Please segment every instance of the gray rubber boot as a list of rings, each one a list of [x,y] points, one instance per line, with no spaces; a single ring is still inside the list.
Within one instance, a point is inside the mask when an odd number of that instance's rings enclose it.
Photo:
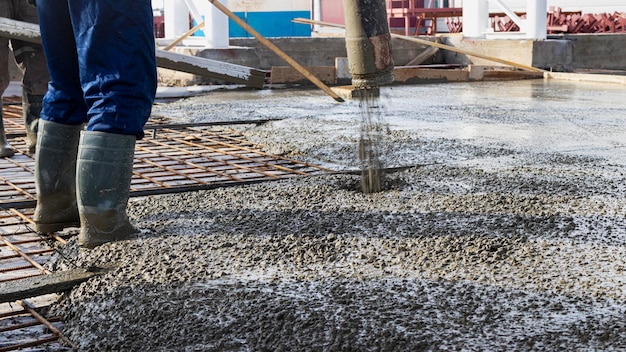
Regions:
[[[139,230],[130,223],[126,213],[127,202],[129,198],[134,156],[136,137],[131,135],[124,135],[101,132],[87,131],[82,133],[80,142],[77,169],[77,198],[81,222],[81,230],[78,241],[80,247],[91,249],[104,243],[135,238]]]
[[[37,153],[35,159],[35,177],[37,197],[37,205],[33,217],[36,231],[43,233],[59,231],[67,227],[78,227],[80,222],[76,200],[76,160],[78,149],[78,144],[82,125],[68,125],[42,120],[39,123],[39,130],[37,142]]]
[[[24,123],[27,137],[27,145],[29,153],[34,154],[36,150],[38,123],[42,107],[43,95],[33,95],[23,92],[22,102]]]
[[[14,155],[15,153],[14,151],[7,141],[7,140],[4,128],[3,117],[1,106],[0,107],[0,157],[10,157]]]

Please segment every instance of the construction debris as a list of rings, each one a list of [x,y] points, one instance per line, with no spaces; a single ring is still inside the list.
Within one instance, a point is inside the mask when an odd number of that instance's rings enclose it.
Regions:
[[[22,299],[54,293],[63,292],[72,288],[76,285],[93,277],[96,273],[91,271],[87,271],[82,269],[75,269],[67,271],[51,273],[46,275],[42,275],[25,278],[18,280],[0,283],[0,303],[13,302]]]
[[[243,84],[253,88],[262,88],[264,84],[266,75],[264,71],[244,66],[203,58],[160,50],[156,50],[156,57],[158,67],[209,77],[213,79],[222,80],[232,83]]]

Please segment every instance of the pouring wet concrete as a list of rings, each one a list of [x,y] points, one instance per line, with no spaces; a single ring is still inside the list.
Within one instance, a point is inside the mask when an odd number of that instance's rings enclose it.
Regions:
[[[382,88],[377,106],[387,125],[382,137],[384,168],[405,167],[385,175],[385,191],[368,195],[360,192],[360,176],[348,173],[309,177],[206,191],[130,199],[129,217],[144,230],[138,240],[107,244],[88,252],[78,250],[74,239],[65,247],[52,269],[117,265],[114,269],[74,288],[52,310],[66,318],[64,333],[84,350],[273,351],[358,351],[477,350],[502,351],[554,350],[618,350],[626,348],[626,105],[623,85],[602,85],[534,80],[514,82],[483,82]],[[189,121],[265,118],[285,118],[259,126],[233,126],[268,152],[325,166],[338,171],[358,170],[359,101],[338,103],[316,90],[263,90],[259,91],[219,91],[155,107],[154,113]]]

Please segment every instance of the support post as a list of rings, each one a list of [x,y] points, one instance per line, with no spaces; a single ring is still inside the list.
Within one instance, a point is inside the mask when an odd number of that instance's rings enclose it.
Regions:
[[[229,20],[227,15],[214,6],[212,6],[209,2],[201,0],[197,0],[199,6],[201,2],[205,25],[204,28],[204,34],[209,48],[223,49],[229,47]],[[228,0],[220,0],[220,2],[224,7],[228,7]]]
[[[488,27],[489,19],[489,9],[487,0],[463,0],[463,26],[462,33],[465,38],[481,39],[485,38],[485,33]]]
[[[174,39],[180,35],[187,32],[189,29],[189,12],[185,0],[168,0],[164,2],[164,20],[165,38]]]
[[[526,19],[527,30],[526,31],[529,39],[541,40],[545,40],[547,37],[547,0],[527,0],[527,21]]]
[[[313,0],[313,19],[319,21],[323,20],[322,19],[321,0]],[[315,25],[313,25],[313,32],[319,32],[319,26]]]

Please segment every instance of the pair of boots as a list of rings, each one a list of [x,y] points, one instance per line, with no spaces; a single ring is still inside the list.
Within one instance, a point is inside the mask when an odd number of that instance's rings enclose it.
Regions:
[[[83,131],[82,125],[68,125],[42,120],[39,123],[35,169],[37,204],[33,218],[38,232],[45,233],[59,231],[67,227],[81,227],[78,242],[81,247],[90,248],[109,242],[133,238],[140,231],[129,222],[126,212],[126,208],[130,192],[135,142],[135,136],[123,135],[101,132]]]
[[[36,149],[37,133],[39,117],[42,109],[42,105],[43,95],[32,95],[23,91],[22,104],[24,121],[27,137],[27,145],[29,153],[34,154]],[[15,152],[7,141],[6,134],[4,129],[2,109],[0,109],[0,157],[9,157],[13,156]]]

